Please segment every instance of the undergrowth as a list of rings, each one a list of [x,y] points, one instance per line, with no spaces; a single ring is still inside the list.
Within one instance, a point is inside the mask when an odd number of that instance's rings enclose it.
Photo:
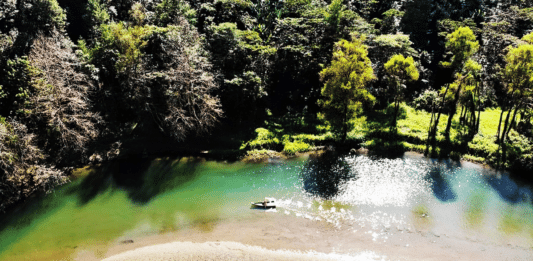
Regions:
[[[428,139],[428,130],[431,117],[431,113],[402,104],[396,127],[391,125],[391,109],[376,110],[362,114],[350,120],[352,127],[344,144],[340,144],[340,140],[332,133],[331,128],[327,123],[311,115],[287,116],[278,118],[272,117],[266,121],[262,128],[257,128],[255,138],[243,143],[240,149],[249,151],[245,158],[251,159],[264,157],[270,155],[281,156],[277,154],[273,155],[273,151],[280,153],[284,156],[291,156],[316,149],[328,144],[367,148],[371,153],[388,157],[396,157],[407,151],[425,153]],[[436,146],[429,150],[430,156],[465,160],[480,163],[484,163],[494,166],[499,166],[501,148],[496,143],[496,136],[501,109],[495,108],[490,108],[481,112],[479,131],[473,137],[468,135],[468,130],[460,124],[459,113],[453,118],[450,139],[446,140],[443,134],[449,116],[443,113],[440,118],[436,138]],[[507,143],[507,161],[501,167],[509,168],[524,167],[531,165],[527,159],[533,157],[533,146],[531,141],[526,137],[512,130]]]

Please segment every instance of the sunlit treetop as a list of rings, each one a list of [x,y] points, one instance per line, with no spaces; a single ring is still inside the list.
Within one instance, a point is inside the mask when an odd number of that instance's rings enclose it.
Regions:
[[[371,96],[364,87],[371,80],[375,78],[368,54],[367,46],[363,44],[366,36],[354,36],[352,41],[342,40],[336,43],[331,66],[326,68],[321,71],[320,76],[325,83],[322,92],[323,96],[335,99],[338,95],[342,96],[347,95],[351,97],[356,97],[361,98]]]
[[[509,92],[514,93],[521,95],[528,95],[532,93],[533,83],[533,45],[529,44],[521,45],[515,48],[513,47],[510,48],[508,53],[505,58],[507,63],[503,71],[504,77],[508,84],[508,88]]]
[[[407,57],[406,59],[403,55],[399,54],[393,56],[384,66],[386,71],[389,75],[397,77],[401,80],[412,80],[416,81],[419,77],[419,73],[416,67],[416,65],[412,57]]]
[[[526,35],[522,37],[522,40],[525,41],[530,44],[533,44],[533,32],[531,33]]]
[[[452,52],[453,57],[451,62],[443,62],[442,65],[446,67],[460,68],[472,55],[478,51],[479,47],[479,43],[476,39],[476,37],[473,32],[469,27],[461,27],[452,33],[447,35],[446,49]]]

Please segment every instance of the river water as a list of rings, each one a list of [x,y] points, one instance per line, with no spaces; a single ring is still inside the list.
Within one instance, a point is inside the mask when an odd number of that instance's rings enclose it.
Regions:
[[[266,196],[277,198],[277,211],[268,214],[278,217],[297,218],[326,225],[330,230],[356,234],[378,245],[393,241],[396,246],[409,247],[409,233],[437,239],[443,237],[480,243],[482,247],[504,246],[510,249],[520,249],[526,256],[533,252],[533,193],[530,187],[519,183],[502,174],[475,164],[427,159],[415,154],[406,154],[402,159],[382,159],[361,155],[325,157],[320,160],[304,158],[286,161],[273,160],[263,164],[228,163],[189,158],[140,159],[115,162],[91,169],[88,175],[77,179],[48,195],[32,200],[28,204],[0,217],[0,260],[56,260],[67,259],[87,250],[94,251],[97,257],[104,257],[108,245],[134,238],[157,235],[193,228],[206,233],[227,222],[238,220],[245,222],[256,217],[259,210],[250,209],[250,201],[259,201]]]

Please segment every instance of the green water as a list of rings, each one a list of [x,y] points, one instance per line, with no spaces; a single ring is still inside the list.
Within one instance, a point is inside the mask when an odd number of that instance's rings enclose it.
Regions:
[[[47,195],[39,197],[0,218],[0,260],[59,260],[72,258],[81,250],[91,250],[99,257],[103,257],[109,245],[126,239],[148,235],[155,235],[185,228],[196,228],[202,231],[210,231],[219,224],[229,220],[247,220],[254,213],[249,203],[270,196],[278,199],[278,212],[273,215],[287,215],[332,223],[335,230],[358,227],[372,230],[371,237],[376,241],[402,237],[404,231],[426,230],[436,234],[445,233],[450,237],[465,238],[474,235],[487,239],[487,244],[508,245],[529,248],[533,246],[533,209],[531,189],[508,178],[473,164],[442,162],[412,156],[391,160],[374,159],[364,156],[347,156],[328,162],[311,162],[303,158],[297,160],[255,164],[214,162],[190,158],[146,160],[142,159],[116,162],[91,169],[85,175]]]
[[[9,216],[0,227],[0,260],[56,260],[68,257],[78,249],[92,249],[104,255],[106,244],[125,235],[133,236],[137,233],[162,233],[186,227],[196,226],[207,231],[226,218],[245,215],[250,206],[249,202],[271,195],[276,196],[297,182],[298,161],[284,163],[283,166],[246,165],[241,163],[227,164],[183,158],[184,159],[162,159],[149,162],[121,162],[95,170],[87,176],[62,187],[42,200],[36,200]],[[278,182],[273,186],[269,185],[274,181]],[[143,223],[145,228],[137,229]]]

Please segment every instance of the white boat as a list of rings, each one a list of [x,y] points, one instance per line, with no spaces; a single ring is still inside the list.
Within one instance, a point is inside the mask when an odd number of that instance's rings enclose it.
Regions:
[[[265,200],[262,202],[251,203],[253,208],[261,208],[265,209],[276,208],[275,200],[274,198],[266,197],[265,196]]]

